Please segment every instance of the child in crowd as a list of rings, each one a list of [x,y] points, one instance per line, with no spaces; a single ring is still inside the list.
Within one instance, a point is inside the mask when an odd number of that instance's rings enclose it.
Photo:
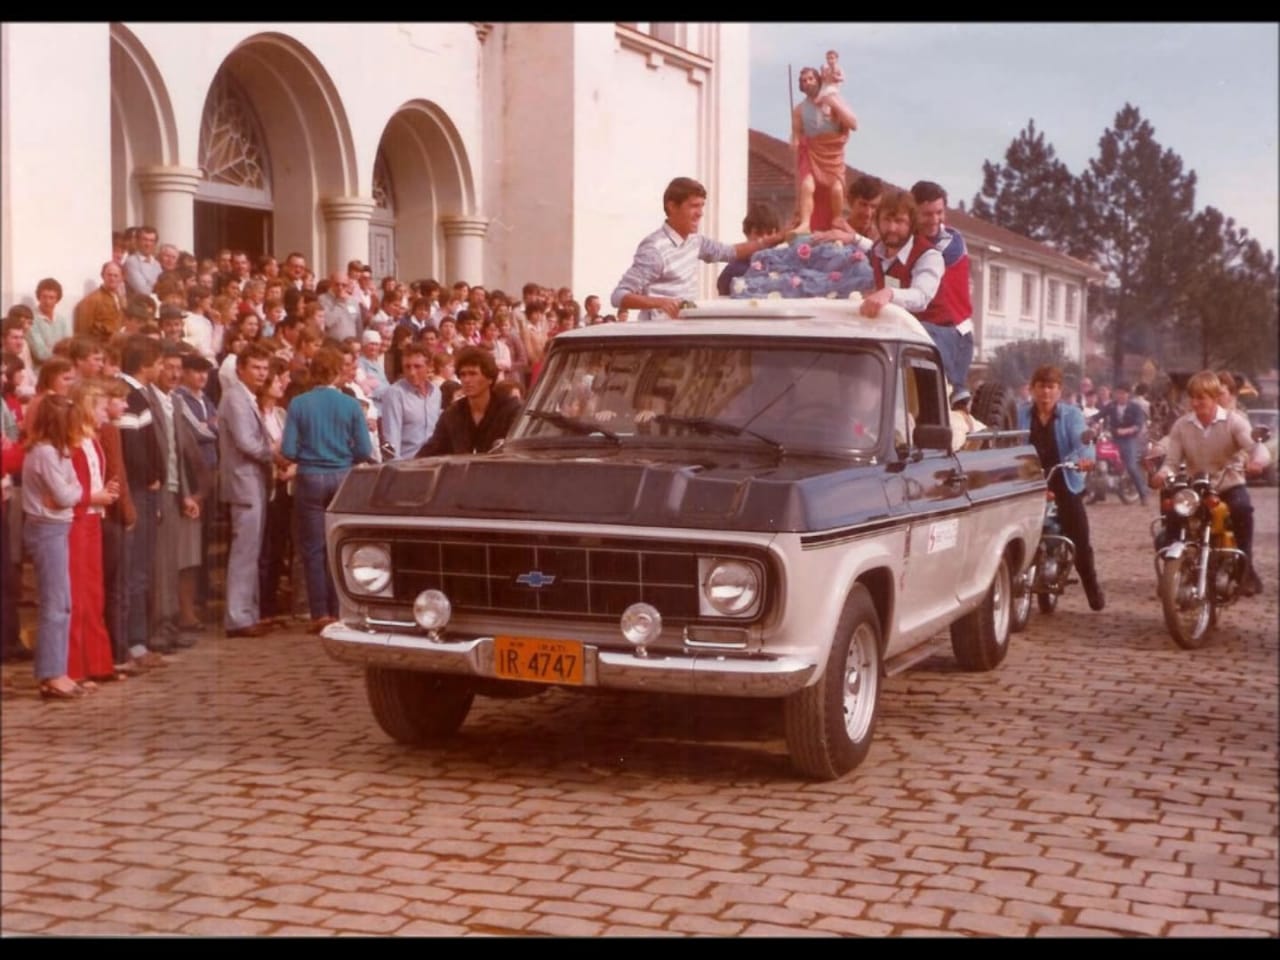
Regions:
[[[115,671],[111,643],[105,620],[105,607],[102,522],[106,509],[120,497],[120,477],[109,475],[104,449],[99,441],[99,430],[107,421],[108,398],[102,385],[96,380],[82,380],[72,389],[69,439],[72,465],[82,490],[79,502],[75,505],[69,534],[71,617],[69,633],[67,674],[86,688],[93,689],[96,680],[124,680],[126,673]]]
[[[70,421],[71,401],[63,395],[48,394],[27,424],[27,447],[22,473],[23,532],[26,549],[33,562],[38,595],[35,653],[35,673],[41,697],[47,700],[70,700],[84,696],[88,691],[68,675],[68,650],[72,603],[69,546],[69,537],[74,505],[80,501],[83,492],[70,457]]]

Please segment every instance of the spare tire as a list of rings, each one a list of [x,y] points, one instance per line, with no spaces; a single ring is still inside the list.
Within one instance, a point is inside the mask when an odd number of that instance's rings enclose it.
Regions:
[[[994,431],[1016,430],[1017,426],[1017,404],[1014,392],[1000,383],[986,382],[979,385],[974,394],[970,409],[972,416]]]

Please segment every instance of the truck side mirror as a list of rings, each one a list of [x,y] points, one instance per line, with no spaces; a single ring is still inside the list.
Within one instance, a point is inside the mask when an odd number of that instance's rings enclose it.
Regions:
[[[951,427],[947,426],[930,424],[921,424],[916,427],[913,436],[914,445],[922,449],[951,451],[953,435]]]

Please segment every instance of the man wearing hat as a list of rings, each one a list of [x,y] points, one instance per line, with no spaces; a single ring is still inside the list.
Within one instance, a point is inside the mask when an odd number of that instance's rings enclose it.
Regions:
[[[195,437],[209,495],[205,499],[206,508],[201,513],[201,534],[206,554],[213,542],[214,523],[218,498],[218,425],[216,407],[204,391],[213,364],[199,353],[185,353],[182,358],[180,381],[174,392],[183,415]],[[193,572],[183,571],[183,576],[194,576],[195,605],[201,612],[198,620],[207,619],[210,587],[209,572],[210,564],[203,564]]]

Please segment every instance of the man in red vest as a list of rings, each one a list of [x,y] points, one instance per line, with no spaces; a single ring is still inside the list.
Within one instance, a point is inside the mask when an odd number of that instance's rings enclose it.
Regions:
[[[881,202],[877,215],[877,224],[881,239],[873,248],[870,257],[877,290],[863,300],[861,312],[868,317],[876,317],[885,303],[895,303],[915,315],[922,323],[942,355],[944,370],[952,388],[951,402],[954,407],[965,407],[970,397],[966,382],[973,351],[972,335],[958,326],[963,322],[971,328],[968,313],[968,264],[967,253],[952,269],[948,267],[940,239],[931,240],[924,237],[915,196],[905,191],[891,191]],[[963,298],[953,289],[962,277],[963,281]],[[947,243],[953,236],[963,246],[958,234],[947,232]]]

